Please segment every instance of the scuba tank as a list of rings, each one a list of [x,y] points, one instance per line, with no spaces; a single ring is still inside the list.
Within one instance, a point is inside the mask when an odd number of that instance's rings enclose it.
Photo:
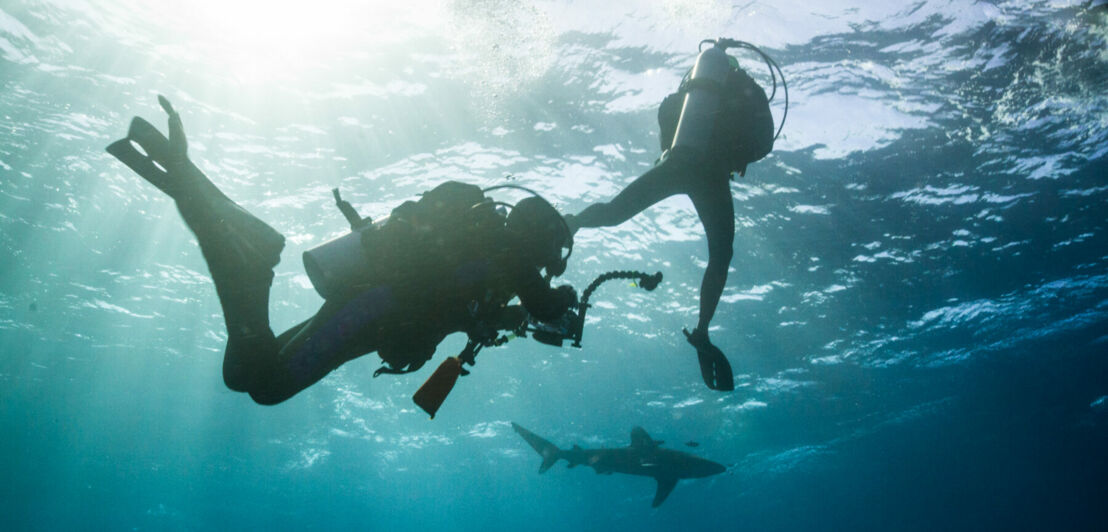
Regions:
[[[302,256],[305,271],[311,283],[322,298],[328,299],[348,287],[370,282],[366,265],[367,261],[366,250],[363,244],[363,232],[376,230],[387,218],[374,224],[370,224],[305,251]]]
[[[679,146],[684,146],[701,155],[707,155],[711,152],[724,156],[732,171],[742,174],[747,164],[761,159],[771,151],[784,126],[789,107],[788,89],[783,72],[773,59],[753,44],[729,38],[701,41],[701,50],[692,69],[687,73],[678,91],[664,99],[659,109],[660,138],[663,150],[672,150]],[[767,98],[765,91],[739,65],[737,59],[728,55],[726,50],[738,48],[755,52],[766,62],[773,89]],[[774,132],[774,123],[769,105],[777,94],[778,78],[784,91],[784,107],[780,123]],[[704,44],[711,44],[709,48],[703,49]]]
[[[671,150],[681,146],[692,148],[702,155],[706,154],[710,144],[716,115],[719,111],[722,92],[731,68],[724,46],[716,43],[699,54],[691,74]]]
[[[306,274],[316,290],[325,300],[352,286],[369,283],[369,272],[366,266],[368,260],[363,242],[363,233],[367,231],[375,231],[387,221],[387,216],[373,223],[367,218],[359,216],[350,203],[342,199],[337,188],[332,190],[336,203],[346,219],[350,222],[351,232],[319,245],[304,252],[302,256]]]

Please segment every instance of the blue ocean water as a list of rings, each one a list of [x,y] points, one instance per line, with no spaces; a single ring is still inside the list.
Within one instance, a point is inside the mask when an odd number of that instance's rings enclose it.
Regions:
[[[557,1],[417,0],[402,3],[346,2],[4,0],[0,8],[0,528],[6,530],[1101,530],[1108,519],[1103,490],[1108,478],[1108,91],[1108,16],[1102,2],[927,0],[892,2]],[[439,360],[463,347],[461,336],[448,337],[429,366],[415,375],[374,378],[376,354],[351,362],[285,404],[265,408],[223,387],[220,369],[226,330],[205,263],[170,200],[103,151],[137,114],[164,128],[156,94],[169,96],[183,116],[193,158],[226,193],[289,237],[272,292],[273,325],[280,331],[312,314],[321,302],[303,273],[299,253],[345,232],[329,191],[337,186],[360,211],[376,218],[448,178],[483,185],[511,182],[535,188],[568,213],[607,199],[651,166],[658,154],[657,105],[692,64],[699,40],[723,35],[754,42],[775,58],[789,80],[790,116],[773,153],[732,185],[738,228],[730,278],[711,334],[735,367],[737,390],[727,394],[706,390],[680,328],[695,325],[698,289],[707,254],[700,223],[686,198],[668,199],[619,227],[580,231],[566,280],[580,288],[608,269],[662,270],[666,279],[655,293],[612,282],[595,293],[582,349],[549,347],[523,338],[486,350],[432,421],[410,399]],[[728,465],[725,474],[681,482],[663,506],[652,510],[653,480],[558,466],[539,476],[540,458],[510,428],[512,420],[564,447],[623,447],[636,424],[673,447]],[[771,81],[756,55],[742,62],[763,85]]]

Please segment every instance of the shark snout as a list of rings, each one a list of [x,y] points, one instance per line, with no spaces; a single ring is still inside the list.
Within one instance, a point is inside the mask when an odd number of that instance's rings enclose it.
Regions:
[[[706,460],[698,460],[695,466],[691,468],[691,477],[706,477],[722,473],[726,471],[726,467],[718,463]]]

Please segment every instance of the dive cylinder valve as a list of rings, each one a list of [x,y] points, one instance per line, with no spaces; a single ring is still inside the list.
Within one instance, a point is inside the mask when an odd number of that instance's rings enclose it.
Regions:
[[[701,52],[698,56],[688,82],[688,89],[686,93],[671,149],[675,149],[680,146],[692,148],[702,155],[707,153],[711,140],[717,114],[720,108],[721,94],[726,83],[731,67],[725,50],[726,44],[715,41],[714,45]]]
[[[341,198],[337,188],[332,191],[338,207],[350,224],[351,232],[317,246],[304,252],[302,256],[306,273],[313,286],[324,300],[336,295],[352,286],[367,283],[370,279],[366,268],[367,253],[363,240],[363,232],[372,230],[383,225],[388,218],[384,217],[374,223],[370,219],[359,216],[352,206]]]

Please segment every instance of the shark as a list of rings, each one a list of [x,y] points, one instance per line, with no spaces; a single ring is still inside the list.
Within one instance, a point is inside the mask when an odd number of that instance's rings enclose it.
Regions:
[[[616,473],[652,477],[657,481],[657,489],[651,506],[656,508],[663,503],[681,479],[702,478],[725,472],[726,467],[718,463],[683,452],[659,447],[665,442],[652,439],[642,427],[634,427],[631,432],[631,443],[628,447],[618,448],[584,449],[577,445],[564,450],[530,431],[513,422],[511,427],[543,458],[538,473],[546,473],[559,459],[567,460],[569,469],[582,464],[591,467],[599,474],[611,474]]]

